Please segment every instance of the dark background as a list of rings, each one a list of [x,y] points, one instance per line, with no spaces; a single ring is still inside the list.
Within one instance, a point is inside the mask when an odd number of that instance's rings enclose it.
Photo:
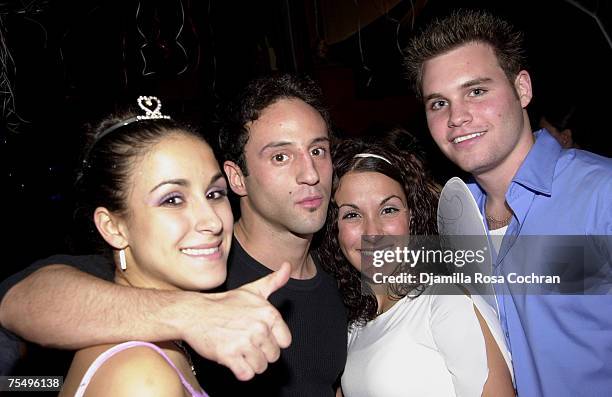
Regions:
[[[530,109],[532,119],[537,121],[540,105],[549,100],[576,101],[588,111],[592,134],[599,142],[595,149],[609,154],[609,97],[612,93],[612,2],[601,0],[533,0],[467,1],[435,0],[408,1],[306,0],[233,1],[193,0],[122,1],[81,0],[0,2],[0,42],[2,113],[0,128],[3,165],[3,259],[0,274],[2,279],[40,257],[69,251],[67,236],[71,221],[71,184],[82,141],[83,123],[95,120],[142,95],[156,95],[163,99],[164,112],[205,126],[218,101],[228,97],[253,76],[276,70],[310,74],[322,85],[338,135],[363,135],[383,126],[404,125],[419,137],[427,150],[433,174],[441,183],[459,171],[438,152],[428,135],[421,108],[403,78],[400,50],[417,27],[456,6],[487,8],[507,17],[525,32],[535,97]],[[210,128],[203,131],[214,141]]]

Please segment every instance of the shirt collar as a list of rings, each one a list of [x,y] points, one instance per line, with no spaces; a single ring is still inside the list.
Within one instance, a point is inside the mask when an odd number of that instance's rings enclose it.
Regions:
[[[551,195],[554,174],[557,162],[563,149],[553,136],[546,130],[542,129],[534,133],[535,142],[513,179],[513,181],[531,190],[547,195]]]
[[[562,148],[556,140],[547,130],[542,129],[534,133],[535,142],[513,179],[513,181],[539,193],[550,195],[552,191],[552,185],[555,168],[561,153]],[[472,176],[468,182],[468,186],[481,210],[485,207],[483,198],[486,194],[482,188],[476,182]]]

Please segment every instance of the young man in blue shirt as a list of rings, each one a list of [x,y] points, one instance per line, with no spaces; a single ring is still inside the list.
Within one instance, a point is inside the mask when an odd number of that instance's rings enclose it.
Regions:
[[[417,93],[423,100],[430,133],[442,152],[462,169],[472,174],[473,181],[469,186],[491,233],[504,236],[495,254],[493,274],[506,276],[511,273],[538,272],[550,262],[547,257],[552,251],[542,249],[535,238],[521,238],[528,235],[547,236],[565,235],[592,236],[597,242],[584,255],[594,261],[600,274],[598,295],[543,294],[506,284],[495,287],[498,312],[513,359],[517,391],[521,396],[589,396],[609,394],[612,389],[612,295],[604,293],[610,286],[612,215],[612,160],[579,150],[564,150],[545,129],[532,133],[526,108],[533,96],[530,74],[525,70],[521,34],[505,21],[482,11],[463,11],[433,22],[411,41],[407,49],[407,65]]]

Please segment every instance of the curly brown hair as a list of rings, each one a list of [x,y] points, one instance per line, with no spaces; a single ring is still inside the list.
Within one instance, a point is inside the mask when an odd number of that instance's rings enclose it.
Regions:
[[[405,130],[396,128],[374,138],[350,139],[337,143],[332,151],[334,170],[332,190],[332,198],[328,211],[327,220],[322,233],[321,243],[315,253],[322,267],[336,278],[340,292],[347,310],[349,324],[364,324],[376,316],[377,303],[373,293],[366,284],[362,284],[360,272],[353,267],[341,252],[338,236],[338,208],[333,197],[338,188],[340,179],[349,172],[379,172],[398,182],[403,188],[411,215],[409,229],[411,235],[437,235],[436,211],[440,189],[429,175],[425,168],[422,154],[414,137]],[[390,294],[395,300],[406,296],[414,287],[421,291],[423,286],[411,285],[409,289],[389,290]],[[360,153],[369,153],[378,155],[388,159],[392,164],[375,157],[354,157]]]

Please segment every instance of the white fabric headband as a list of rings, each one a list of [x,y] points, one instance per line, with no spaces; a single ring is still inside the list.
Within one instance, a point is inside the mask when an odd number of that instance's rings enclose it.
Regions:
[[[376,154],[368,153],[359,153],[354,156],[354,158],[377,158],[382,160],[386,162],[391,165],[393,164],[389,161],[389,160],[382,156]]]

